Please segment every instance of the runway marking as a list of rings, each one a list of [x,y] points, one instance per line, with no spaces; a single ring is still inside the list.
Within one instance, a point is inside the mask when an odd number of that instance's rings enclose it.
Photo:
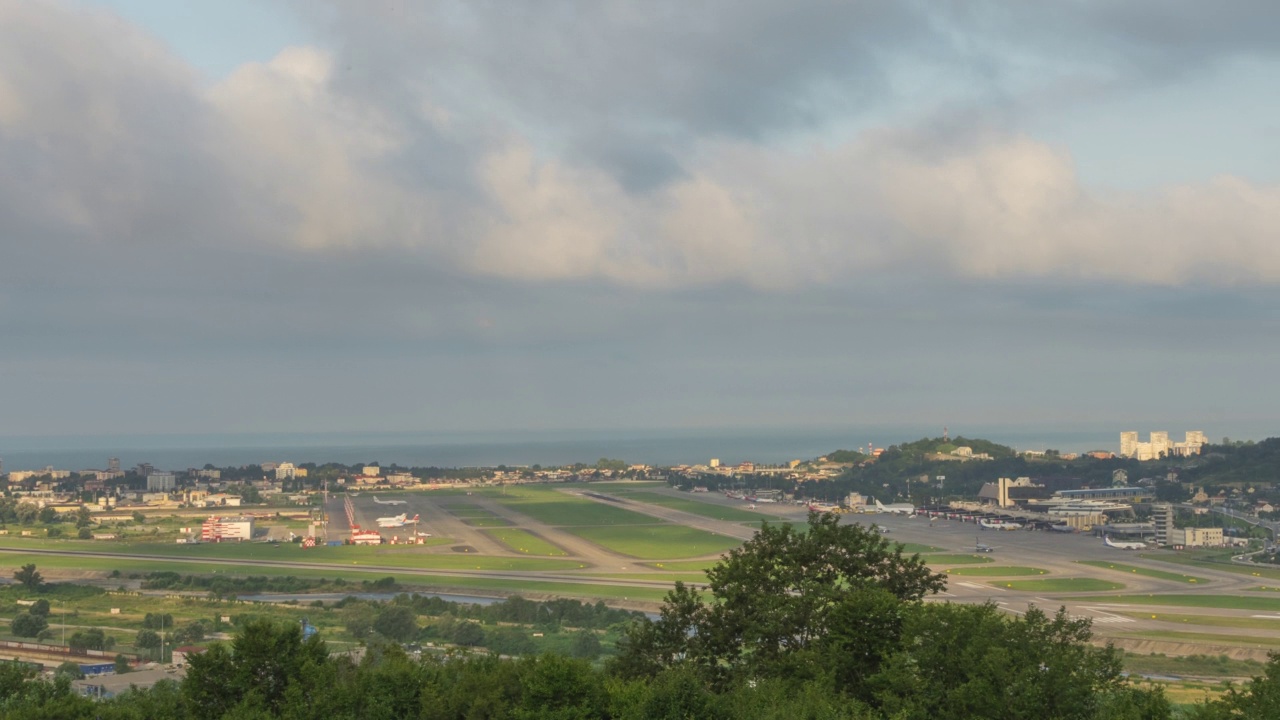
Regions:
[[[959,585],[973,589],[984,590],[992,590],[992,589],[1004,592],[1007,589],[991,586],[968,582],[958,582]]]
[[[1102,616],[1071,616],[1075,619],[1090,619],[1096,624],[1109,624],[1132,623],[1137,621],[1135,619],[1103,611],[1093,606],[1085,606],[1081,609],[1100,614]]]
[[[1260,619],[1271,619],[1280,620],[1280,615],[1252,615],[1249,617]]]

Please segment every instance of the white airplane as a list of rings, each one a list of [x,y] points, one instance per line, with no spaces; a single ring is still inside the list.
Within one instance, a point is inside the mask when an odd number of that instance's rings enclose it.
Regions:
[[[407,501],[401,500],[387,500],[385,501],[378,499],[376,495],[372,497],[376,504],[387,505],[403,505],[407,504]]]
[[[994,552],[997,548],[994,546],[987,545],[978,541],[975,538],[975,552],[990,553]]]
[[[878,525],[873,523],[870,527],[873,530],[877,531],[882,534],[886,534],[890,532],[890,528]]]
[[[1146,542],[1113,542],[1108,536],[1104,535],[1104,544],[1109,547],[1124,550],[1143,550],[1149,547]]]
[[[416,524],[420,518],[416,514],[413,519],[407,519],[407,515],[403,513],[397,516],[377,518],[377,523],[380,528],[392,528],[401,527],[407,524]]]
[[[909,503],[892,503],[888,506],[884,505],[877,499],[875,503],[876,512],[881,513],[902,514],[909,515],[915,513],[915,506]]]
[[[1017,530],[1023,527],[1021,523],[1012,522],[1000,520],[995,520],[989,521],[982,518],[979,522],[980,526],[985,529],[1004,530]]]

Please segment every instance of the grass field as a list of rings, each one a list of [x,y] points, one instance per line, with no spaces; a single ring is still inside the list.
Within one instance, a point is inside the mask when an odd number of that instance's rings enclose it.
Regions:
[[[666,571],[681,572],[701,572],[715,565],[720,560],[716,559],[710,560],[675,561],[663,562],[654,562],[646,563],[647,566]]]
[[[1101,603],[1226,609],[1250,610],[1280,612],[1280,598],[1261,596],[1196,595],[1119,595],[1075,598],[1075,600],[1095,601]]]
[[[1160,579],[1191,584],[1203,584],[1209,582],[1205,579],[1183,574],[1105,561],[1092,561],[1078,560],[1077,563],[1088,566]]]
[[[1006,577],[1040,575],[1048,574],[1048,571],[1037,568],[1016,566],[994,566],[990,567],[964,567],[947,569],[945,572],[951,575],[978,577]]]
[[[1214,627],[1268,630],[1276,630],[1280,624],[1275,619],[1204,615],[1193,615],[1159,612],[1155,619],[1165,622]],[[1135,619],[1147,620],[1152,619],[1152,613],[1147,612],[1121,611],[1111,611]]]
[[[578,561],[540,558],[507,558],[458,553],[425,553],[411,546],[355,546],[323,547],[304,551],[294,545],[241,545],[242,548],[276,548],[253,553],[221,553],[201,552],[210,545],[175,546],[193,551],[189,553],[146,553],[156,557],[169,557],[178,562],[190,562],[194,568],[200,565],[195,561],[216,562],[220,560],[270,561],[299,563],[318,568],[364,564],[396,568],[455,570],[517,570],[528,571],[574,569],[580,566]],[[85,555],[75,558],[85,569],[105,568],[109,570],[128,564],[133,560]],[[8,562],[9,552],[0,552],[0,563]],[[243,566],[246,572],[256,572],[257,566]],[[118,551],[139,553],[136,547]],[[221,544],[225,549],[238,546]],[[33,555],[29,557],[58,557],[54,556]]]
[[[758,523],[762,521],[778,522],[777,518],[731,506],[725,506],[696,500],[670,496],[651,492],[632,492],[618,495],[632,501],[651,504],[713,519],[734,522]]]
[[[911,543],[902,543],[904,554],[913,554],[940,553],[945,549],[934,546]]]
[[[742,544],[738,540],[689,527],[669,524],[645,527],[587,527],[567,528],[567,531],[615,552],[640,559],[679,559],[719,553]]]
[[[1280,647],[1280,638],[1251,635],[1247,636],[1173,631],[1141,631],[1115,634],[1114,637],[1124,637],[1148,639],[1178,641],[1239,647],[1270,648]]]
[[[984,555],[968,554],[936,554],[934,555],[922,555],[921,559],[931,566],[946,565],[973,564],[984,564],[994,562],[991,558]]]
[[[120,560],[108,565],[103,559],[59,556],[5,554],[0,556],[0,571],[8,575],[23,564],[34,563],[41,569],[120,571],[124,575],[165,571],[199,575],[220,574],[238,577],[248,576],[293,577],[317,579],[343,578],[350,581],[377,580],[391,575],[405,586],[443,589],[472,590],[483,593],[560,595],[587,598],[624,599],[653,602],[662,601],[666,589],[624,587],[615,585],[541,581],[534,578],[491,578],[422,574],[408,575],[385,569],[376,570],[337,565],[313,568],[288,568],[224,565],[213,562],[185,562],[169,560]],[[576,568],[581,564],[569,562]]]
[[[566,552],[557,546],[528,531],[517,529],[506,529],[504,530],[490,530],[484,531],[485,534],[517,552],[539,556],[567,556]]]
[[[1144,655],[1125,652],[1122,659],[1125,669],[1132,673],[1156,675],[1211,677],[1247,677],[1260,675],[1263,671],[1263,663],[1251,660],[1233,660],[1225,656],[1193,655],[1181,657],[1170,657],[1162,655]]]
[[[702,573],[592,573],[583,575],[583,577],[616,579],[627,579],[657,582],[669,582],[682,581],[688,584],[703,585],[706,581],[706,576]]]
[[[643,514],[623,509],[608,503],[546,489],[522,488],[511,488],[508,495],[493,498],[506,507],[548,525],[566,527],[626,525],[659,525],[662,521]]]
[[[1253,564],[1245,565],[1231,562],[1230,558],[1239,551],[1216,551],[1170,551],[1141,554],[1142,558],[1171,564],[1210,569],[1237,574],[1280,581],[1280,567]]]
[[[496,516],[478,516],[472,517],[461,518],[462,522],[468,526],[481,528],[506,527],[513,524],[504,518]]]
[[[990,583],[993,585],[1017,590],[1047,593],[1058,592],[1080,592],[1117,590],[1125,588],[1123,584],[1092,578],[1055,578],[1051,579],[1003,581]]]

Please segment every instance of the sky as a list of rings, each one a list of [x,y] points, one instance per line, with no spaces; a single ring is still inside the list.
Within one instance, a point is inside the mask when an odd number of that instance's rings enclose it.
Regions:
[[[777,0],[534,2],[359,0],[0,0],[0,436],[175,433],[417,432],[840,427],[894,424],[1160,429],[1246,427],[1261,439],[1280,423],[1280,98],[1280,5],[1270,1],[1086,0],[1070,3]]]

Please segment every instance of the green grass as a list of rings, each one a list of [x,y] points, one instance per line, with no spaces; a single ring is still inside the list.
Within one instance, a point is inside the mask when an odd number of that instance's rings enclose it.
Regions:
[[[964,567],[947,569],[945,572],[951,575],[978,577],[1006,577],[1048,574],[1048,571],[1037,568],[1016,566],[994,566],[992,567]]]
[[[1183,574],[1105,561],[1092,561],[1078,560],[1078,564],[1160,579],[1191,584],[1203,584],[1209,582],[1205,579]]]
[[[991,558],[984,555],[968,554],[937,554],[935,555],[922,555],[921,559],[932,566],[945,565],[974,564],[982,564],[994,562]]]
[[[415,546],[352,546],[326,547],[304,550],[297,545],[235,544],[223,543],[173,547],[192,551],[184,553],[167,552],[170,546],[157,546],[154,553],[148,547],[144,554],[161,557],[171,557],[177,561],[216,561],[220,560],[271,561],[305,563],[319,568],[365,564],[397,568],[455,570],[464,569],[533,571],[571,569],[579,567],[580,563],[570,560],[534,558],[506,558],[460,553],[428,553]],[[112,569],[131,560],[106,557],[98,558],[85,556],[77,558],[85,568],[102,567]],[[115,552],[144,553],[138,548],[118,548]],[[9,561],[10,553],[0,553],[0,565]],[[236,549],[253,551],[236,553]]]
[[[688,527],[675,525],[661,525],[648,527],[583,527],[567,529],[572,533],[615,552],[640,559],[678,559],[719,553],[740,545],[739,540]]]
[[[1280,638],[1251,635],[1247,636],[1175,631],[1143,631],[1123,633],[1117,633],[1112,637],[1121,637],[1176,641],[1225,645],[1239,647],[1274,648],[1280,646]]]
[[[934,546],[912,543],[902,543],[904,554],[940,553],[945,549]]]
[[[1199,595],[1174,595],[1128,595],[1073,598],[1077,601],[1093,601],[1104,603],[1226,609],[1250,610],[1280,612],[1280,598],[1261,596]]]
[[[681,580],[687,584],[696,584],[700,585],[706,582],[706,576],[701,573],[591,573],[582,575],[586,577],[616,579],[626,579],[673,583]]]
[[[992,585],[1016,590],[1047,593],[1058,592],[1079,592],[1116,590],[1125,588],[1123,584],[1092,578],[1055,578],[1051,579],[1003,581],[991,583]]]
[[[397,574],[386,569],[376,570],[361,569],[356,566],[318,566],[314,568],[278,568],[274,567],[223,565],[216,562],[186,562],[166,560],[91,558],[58,556],[5,554],[0,556],[0,566],[7,575],[23,564],[34,563],[41,569],[120,570],[122,574],[169,571],[183,574],[204,575],[221,574],[235,577],[260,576],[329,579],[342,578],[350,581],[377,580],[391,575],[404,586],[444,589],[471,590],[488,593],[558,595],[597,599],[622,599],[650,602],[661,602],[667,590],[557,581],[553,582],[540,581],[535,578],[491,578],[421,574]],[[351,587],[352,592],[359,592],[361,587]]]
[[[1230,558],[1236,554],[1240,554],[1240,550],[1210,550],[1208,551],[1166,551],[1141,554],[1141,558],[1148,559],[1171,564],[1203,568],[1243,575],[1280,581],[1280,567],[1255,564],[1240,564],[1231,562]]]
[[[557,546],[528,531],[519,529],[506,529],[482,531],[487,535],[517,552],[539,556],[567,556],[566,552]]]
[[[1225,656],[1194,655],[1178,657],[1169,657],[1162,655],[1142,655],[1125,652],[1122,659],[1124,667],[1128,672],[1152,675],[1213,677],[1249,677],[1262,675],[1264,663],[1252,660],[1233,660]]]
[[[738,508],[650,492],[633,492],[618,495],[629,500],[656,505],[712,519],[734,522],[758,523],[762,521],[777,521],[778,518]]]
[[[1117,611],[1112,608],[1111,612],[1136,619],[1147,620],[1153,619],[1165,622],[1199,626],[1270,630],[1277,630],[1277,621],[1273,619],[1225,616],[1203,615],[1192,615],[1162,612],[1154,615],[1148,612]]]
[[[497,501],[506,507],[548,525],[566,527],[625,525],[659,525],[662,521],[643,514],[623,509],[609,503],[550,490],[527,488],[510,488],[508,495],[494,497]]]
[[[511,525],[511,522],[501,517],[495,516],[479,516],[473,517],[461,518],[462,522],[467,525],[473,527],[506,527]]]
[[[719,560],[705,560],[657,562],[646,563],[648,566],[667,571],[680,572],[684,571],[695,572],[699,572],[704,571],[715,565]]]

